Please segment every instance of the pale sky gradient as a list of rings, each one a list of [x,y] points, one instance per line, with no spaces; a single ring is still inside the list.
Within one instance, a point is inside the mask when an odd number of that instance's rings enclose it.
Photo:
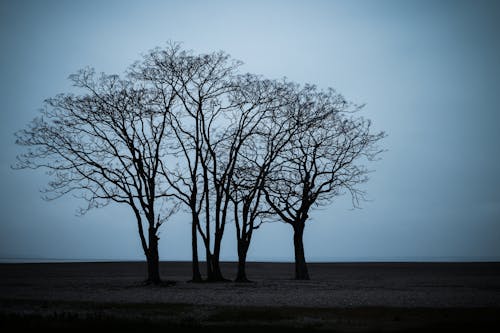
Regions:
[[[325,88],[331,86],[354,102],[367,104],[363,114],[373,120],[375,128],[385,130],[389,136],[382,142],[388,150],[371,168],[375,170],[365,187],[369,200],[358,210],[352,210],[347,195],[328,207],[310,214],[312,219],[305,232],[306,257],[311,261],[354,260],[500,260],[500,37],[500,3],[494,1],[218,1],[0,1],[0,241],[0,258],[58,258],[63,259],[144,260],[134,219],[127,207],[113,206],[91,212],[82,218],[74,216],[80,202],[70,197],[51,202],[43,201],[39,192],[50,179],[42,172],[10,170],[20,149],[14,143],[14,132],[24,127],[36,114],[44,99],[70,90],[68,75],[87,65],[108,73],[121,73],[143,53],[170,40],[184,42],[184,47],[200,52],[223,50],[246,63],[242,69],[272,78],[286,77],[301,83],[313,83]],[[267,224],[257,231],[249,252],[249,260],[293,260],[292,233],[289,225]],[[190,219],[181,213],[163,228],[160,243],[161,260],[190,260]],[[232,224],[226,230],[222,256],[226,260],[236,260],[235,234]]]

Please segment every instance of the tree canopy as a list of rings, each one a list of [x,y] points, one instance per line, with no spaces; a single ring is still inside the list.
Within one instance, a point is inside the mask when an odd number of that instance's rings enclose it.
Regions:
[[[104,206],[112,202],[128,205],[136,218],[139,235],[148,265],[148,282],[159,283],[158,229],[180,206],[191,214],[192,265],[193,281],[203,280],[199,269],[198,238],[204,246],[208,281],[225,280],[220,267],[221,246],[226,224],[235,223],[239,259],[237,281],[247,281],[245,263],[253,233],[265,221],[282,221],[293,227],[297,279],[308,279],[302,236],[309,215],[315,207],[328,205],[339,195],[349,192],[356,206],[363,197],[363,190],[358,186],[368,180],[366,164],[376,158],[381,151],[376,144],[385,136],[383,132],[373,133],[370,121],[358,115],[362,107],[349,102],[333,89],[322,90],[313,85],[301,85],[285,80],[273,80],[239,71],[241,63],[223,52],[199,54],[181,48],[180,44],[170,43],[166,47],[153,49],[131,66],[124,76],[97,74],[91,69],[81,70],[69,78],[82,94],[61,94],[47,100],[38,117],[17,134],[17,143],[27,147],[27,151],[18,157],[17,168],[46,168],[51,177],[46,193],[49,200],[70,193],[79,195],[85,203],[81,212]]]

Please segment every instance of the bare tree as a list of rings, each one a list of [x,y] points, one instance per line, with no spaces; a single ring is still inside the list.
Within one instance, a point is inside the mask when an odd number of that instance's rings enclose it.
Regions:
[[[84,90],[83,95],[63,94],[46,100],[45,106],[41,111],[41,116],[35,118],[27,128],[17,133],[17,143],[28,147],[28,152],[18,157],[17,168],[43,168],[48,170],[53,180],[48,184],[46,199],[55,199],[72,191],[88,203],[81,210],[82,214],[90,209],[104,206],[111,202],[129,205],[136,219],[141,243],[147,262],[147,283],[160,283],[158,245],[158,233],[161,226],[175,211],[175,205],[170,205],[167,201],[165,182],[160,181],[168,148],[165,144],[165,134],[168,124],[168,114],[175,101],[175,94],[171,91],[164,91],[164,95],[160,96],[127,79],[121,79],[115,75],[105,75],[97,76],[92,69],[85,69],[70,77],[76,87]],[[165,109],[159,109],[154,107],[160,97],[165,100]]]
[[[325,92],[319,91],[313,86],[306,86],[298,92],[295,102],[289,105],[290,113],[300,128],[276,160],[275,166],[270,173],[264,189],[267,202],[282,221],[292,226],[294,231],[295,267],[295,279],[309,279],[304,253],[303,234],[311,209],[328,204],[336,197],[346,192],[350,193],[355,207],[363,196],[363,192],[358,186],[368,180],[367,175],[368,171],[363,162],[373,160],[380,152],[375,143],[385,136],[383,132],[372,134],[370,130],[370,121],[360,117],[354,117],[353,113],[361,108],[346,102],[342,96],[331,89]]]
[[[17,143],[28,147],[28,152],[18,157],[17,168],[46,168],[53,177],[47,189],[47,198],[54,199],[71,192],[78,193],[87,203],[81,213],[114,202],[126,204],[134,211],[142,246],[147,260],[149,283],[159,283],[158,231],[160,227],[178,208],[171,200],[182,204],[191,213],[192,281],[202,281],[198,255],[198,236],[203,240],[207,265],[207,281],[225,281],[220,268],[221,245],[227,221],[234,218],[238,248],[238,268],[237,281],[247,281],[245,268],[247,255],[253,233],[265,220],[280,220],[293,226],[297,279],[308,279],[303,242],[303,231],[311,209],[331,202],[337,196],[349,191],[355,205],[364,197],[358,185],[367,181],[367,171],[362,162],[374,159],[380,151],[375,145],[385,133],[370,133],[370,121],[354,115],[360,108],[348,103],[333,90],[319,91],[313,86],[301,87],[293,83],[268,80],[250,74],[238,75],[237,70],[241,63],[223,52],[197,55],[183,49],[175,42],[164,47],[152,50],[130,68],[125,79],[112,75],[96,76],[92,69],[83,70],[70,77],[75,86],[85,91],[83,95],[63,94],[47,100],[40,117],[34,119],[28,128],[17,133]]]
[[[182,50],[179,44],[173,43],[162,49],[155,49],[148,53],[143,60],[135,66],[134,75],[148,84],[161,94],[163,90],[174,91],[179,101],[179,107],[170,113],[169,123],[172,129],[171,143],[179,164],[173,169],[166,169],[164,173],[177,198],[186,205],[192,215],[193,282],[201,280],[198,265],[197,238],[199,233],[205,246],[207,266],[207,277],[209,281],[225,280],[219,267],[221,244],[226,224],[229,199],[227,195],[234,167],[234,151],[223,151],[229,131],[230,115],[235,106],[227,94],[237,88],[234,84],[233,77],[240,63],[231,59],[226,53],[218,52],[209,54],[195,55],[190,51]]]
[[[235,161],[235,170],[232,181],[230,196],[233,206],[237,240],[238,264],[236,282],[247,282],[246,267],[247,254],[254,230],[258,229],[263,222],[270,219],[272,213],[269,208],[264,197],[264,189],[266,180],[275,160],[299,128],[287,114],[286,109],[293,87],[291,83],[266,80],[252,76],[244,76],[239,83],[240,88],[233,98],[241,102],[239,112],[235,112],[235,116],[238,120],[233,133],[233,144],[239,145],[238,151]]]

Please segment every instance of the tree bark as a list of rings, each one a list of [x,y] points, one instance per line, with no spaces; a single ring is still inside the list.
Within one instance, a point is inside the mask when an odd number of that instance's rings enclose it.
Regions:
[[[147,261],[148,277],[146,282],[152,284],[158,284],[161,282],[159,270],[159,265],[158,242],[158,238],[154,229],[150,228],[149,233],[149,244],[147,256]]]
[[[246,274],[246,261],[247,253],[249,245],[248,242],[246,242],[242,240],[238,240],[238,262],[237,275],[235,281],[238,282],[250,282],[247,277]]]
[[[193,211],[192,216],[192,270],[192,278],[191,282],[201,282],[202,280],[201,274],[200,272],[198,255],[197,234],[197,226],[199,222],[198,216]]]
[[[304,223],[296,223],[294,226],[294,239],[295,261],[295,280],[308,280],[310,279],[307,266],[305,259],[303,240]]]
[[[222,237],[222,233],[216,232],[216,234],[214,238],[214,252],[211,258],[212,277],[211,281],[215,281],[217,282],[224,281],[228,281],[230,280],[224,278],[222,274],[222,272],[220,268],[220,252]]]
[[[220,259],[215,257],[212,257],[212,274],[213,272],[212,281],[216,282],[227,281],[229,281],[223,277],[222,272],[220,268]]]
[[[213,271],[213,258],[211,253],[209,249],[206,249],[206,261],[207,277],[207,281],[211,282],[214,281],[215,281],[215,279]]]

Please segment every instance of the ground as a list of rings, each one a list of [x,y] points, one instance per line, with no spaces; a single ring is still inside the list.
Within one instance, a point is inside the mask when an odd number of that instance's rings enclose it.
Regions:
[[[146,264],[137,262],[110,263],[0,264],[0,326],[14,326],[19,328],[46,327],[52,330],[110,328],[119,328],[123,331],[140,331],[146,327],[165,331],[165,327],[183,331],[195,329],[225,331],[233,330],[236,325],[240,331],[269,328],[290,331],[419,331],[425,327],[451,330],[495,330],[500,328],[500,263],[355,263],[309,264],[312,281],[293,281],[293,263],[249,263],[247,270],[252,283],[190,283],[190,262],[161,262],[162,279],[175,282],[157,286],[147,286],[142,284],[146,271]],[[235,278],[236,263],[223,263],[222,268],[228,278]]]

